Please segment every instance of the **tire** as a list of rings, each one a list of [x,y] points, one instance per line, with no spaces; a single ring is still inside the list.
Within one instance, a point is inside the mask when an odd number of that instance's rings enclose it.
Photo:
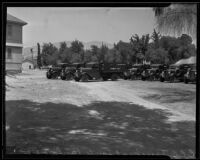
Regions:
[[[123,77],[124,80],[127,80],[128,79],[128,75],[125,71],[124,74],[120,77]]]
[[[49,72],[47,72],[46,75],[47,79],[51,79],[52,78]]]
[[[114,81],[118,80],[117,79],[117,75],[116,74],[112,74],[111,76],[111,80]]]
[[[78,77],[74,77],[74,80],[77,82],[81,81],[80,80],[80,78]]]
[[[109,78],[103,77],[102,76],[103,81],[107,81],[108,79]]]
[[[84,82],[88,82],[89,78],[87,74],[83,74],[81,77],[81,81]]]
[[[173,83],[174,81],[174,77],[170,77],[169,80],[170,78],[170,83]]]
[[[150,81],[154,81],[154,77],[152,76],[150,76],[149,79]]]
[[[187,78],[184,78],[184,83],[187,84],[189,83],[187,82],[189,82]]]
[[[164,82],[165,79],[162,77],[160,78],[160,82]]]
[[[61,73],[60,79],[61,78],[62,80],[66,80],[66,77],[64,73]]]
[[[131,75],[130,79],[133,80],[137,80],[137,78],[138,80],[137,75]]]
[[[62,80],[66,80],[66,77],[65,76],[61,76],[61,78]]]
[[[144,77],[142,77],[141,80],[144,81],[147,79]]]
[[[67,73],[66,78],[66,80],[72,80],[73,79],[73,75],[71,73]]]

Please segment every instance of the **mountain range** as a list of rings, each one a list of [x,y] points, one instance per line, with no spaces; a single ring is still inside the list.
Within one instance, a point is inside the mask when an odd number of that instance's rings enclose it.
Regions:
[[[91,45],[95,45],[99,47],[101,47],[102,43],[108,47],[109,49],[113,48],[114,45],[110,43],[103,41],[104,42],[100,41],[92,41],[88,42],[82,42],[84,46],[84,49],[90,49]],[[23,54],[22,52],[23,58],[24,59],[30,58],[32,57],[31,48],[33,49],[33,57],[36,57],[37,55],[37,45],[30,47],[24,47],[23,50]],[[60,43],[62,42],[54,42],[56,43],[51,43],[58,48],[60,47]],[[71,45],[71,42],[73,41],[65,41],[68,47],[72,46]],[[41,51],[42,49],[42,43],[41,45]]]

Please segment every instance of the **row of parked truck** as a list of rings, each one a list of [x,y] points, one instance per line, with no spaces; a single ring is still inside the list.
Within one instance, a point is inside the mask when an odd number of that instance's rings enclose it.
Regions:
[[[153,81],[157,80],[162,82],[167,81],[171,82],[180,81],[187,83],[190,82],[196,82],[197,73],[196,68],[196,64],[169,65],[165,64],[154,64],[150,65],[142,64],[136,64],[132,65],[128,64],[115,64],[101,63],[91,62],[89,63],[72,63],[74,64],[61,63],[56,66],[53,66],[49,68],[46,74],[47,78],[50,79],[60,78],[63,80],[87,81],[92,80],[103,80],[105,81],[110,79],[111,80],[116,80],[120,78],[127,80],[133,80],[140,79],[144,81],[146,80]]]

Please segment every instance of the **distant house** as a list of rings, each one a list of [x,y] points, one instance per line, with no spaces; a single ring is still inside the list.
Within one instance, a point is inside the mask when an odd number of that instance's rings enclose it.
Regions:
[[[22,40],[23,26],[27,24],[27,23],[9,14],[7,14],[6,34],[6,71],[22,72],[22,54],[23,42]]]
[[[37,66],[37,59],[32,59],[34,60],[28,59],[26,59],[22,61],[22,70],[24,70],[35,69]]]

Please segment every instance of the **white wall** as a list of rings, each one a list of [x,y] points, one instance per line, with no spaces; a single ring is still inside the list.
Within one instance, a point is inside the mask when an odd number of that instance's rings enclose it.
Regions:
[[[20,47],[12,47],[6,46],[6,62],[21,63],[22,63],[22,58],[23,60],[22,55],[22,48]],[[7,52],[7,48],[11,48],[12,55],[12,59],[9,59],[7,58],[8,54]]]
[[[6,61],[6,70],[19,70],[20,72],[22,65],[22,48],[20,47],[14,47],[6,46],[6,57],[5,55]],[[8,54],[7,52],[7,48],[11,48],[12,58],[10,59],[7,58]]]
[[[22,69],[25,70],[29,70],[29,66],[31,66],[31,69],[34,69],[34,67],[32,63],[28,62],[23,62],[22,65]]]
[[[8,71],[12,70],[10,71],[17,71],[21,72],[22,68],[22,67],[21,63],[6,63],[6,70]]]

